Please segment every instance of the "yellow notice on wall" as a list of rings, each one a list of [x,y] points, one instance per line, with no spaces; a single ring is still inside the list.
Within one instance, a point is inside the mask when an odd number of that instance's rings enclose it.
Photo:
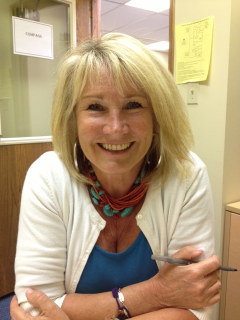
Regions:
[[[205,19],[191,23],[179,25],[176,26],[176,83],[179,84],[190,82],[197,82],[207,80],[210,65],[212,46],[213,27],[214,17],[210,17]]]

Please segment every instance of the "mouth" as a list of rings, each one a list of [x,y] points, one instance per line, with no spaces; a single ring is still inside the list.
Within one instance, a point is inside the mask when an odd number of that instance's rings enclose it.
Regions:
[[[128,143],[126,144],[116,144],[118,145],[114,144],[113,145],[111,144],[98,144],[104,149],[110,151],[114,151],[114,152],[126,150],[126,149],[130,148],[133,143]]]

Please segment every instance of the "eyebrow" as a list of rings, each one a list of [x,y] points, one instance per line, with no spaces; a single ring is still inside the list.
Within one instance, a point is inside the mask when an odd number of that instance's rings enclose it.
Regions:
[[[81,99],[94,98],[102,99],[103,101],[103,96],[101,95],[85,95],[81,97]]]
[[[91,94],[87,95],[82,96],[81,100],[82,99],[95,98],[102,100],[104,100],[104,97],[100,94],[95,94],[97,95]],[[132,98],[136,98],[134,97],[138,98],[136,97],[144,98],[146,99],[144,95],[138,94],[129,94],[131,95],[124,96],[122,97],[127,99]]]

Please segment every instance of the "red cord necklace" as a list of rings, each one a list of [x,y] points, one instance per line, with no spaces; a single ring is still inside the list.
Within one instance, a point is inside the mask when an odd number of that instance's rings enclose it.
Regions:
[[[94,204],[98,206],[103,210],[104,214],[110,217],[114,217],[116,218],[129,216],[132,212],[134,207],[144,196],[148,188],[147,184],[141,182],[142,178],[144,178],[146,174],[146,170],[144,170],[144,174],[138,175],[129,193],[121,198],[117,199],[112,198],[107,192],[103,190],[99,182],[98,181],[90,162],[86,158],[85,165],[85,171],[87,176],[93,183],[93,185],[88,185],[89,194]]]

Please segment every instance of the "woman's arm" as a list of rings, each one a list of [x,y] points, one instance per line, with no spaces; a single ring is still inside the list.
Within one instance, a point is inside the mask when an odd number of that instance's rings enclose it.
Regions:
[[[185,309],[186,315],[189,315],[190,319],[195,319],[187,309],[197,309],[212,305],[219,301],[220,282],[218,276],[219,260],[214,256],[196,264],[192,264],[188,266],[173,266],[166,263],[160,270],[156,276],[146,281],[126,287],[121,290],[124,295],[125,303],[132,317],[136,317],[161,310],[160,315],[168,314],[168,308],[175,308],[174,315],[176,318],[181,315],[183,311],[177,309]],[[65,299],[62,306],[63,311],[68,315],[71,320],[87,320],[108,319],[112,317],[116,317],[118,309],[115,300],[112,296],[111,292],[91,295],[75,294],[69,294]],[[178,251],[175,257],[189,260],[197,257],[202,252],[194,248],[188,247]]]
[[[35,305],[42,311],[40,316],[36,317],[36,318],[26,313],[22,308],[18,306],[18,304],[16,296],[12,299],[10,307],[11,316],[13,320],[70,320],[68,316],[51,300],[47,296],[41,292],[27,289],[26,293],[28,300]],[[189,311],[182,309],[178,309],[169,308],[149,313],[131,318],[137,320],[183,320],[181,319],[188,320],[196,320],[197,318]]]
[[[22,309],[18,304],[17,298],[15,295],[13,298],[10,305],[10,312],[12,320],[70,320],[64,312],[49,298],[43,293],[42,292],[30,289],[26,289],[26,295],[29,301],[33,304],[40,310],[41,310],[41,315],[36,317],[34,317],[29,314]]]
[[[197,320],[197,319],[193,313],[192,313],[188,310],[183,309],[167,308],[168,309],[164,309],[149,313],[134,317],[131,319],[138,320],[184,320]]]

